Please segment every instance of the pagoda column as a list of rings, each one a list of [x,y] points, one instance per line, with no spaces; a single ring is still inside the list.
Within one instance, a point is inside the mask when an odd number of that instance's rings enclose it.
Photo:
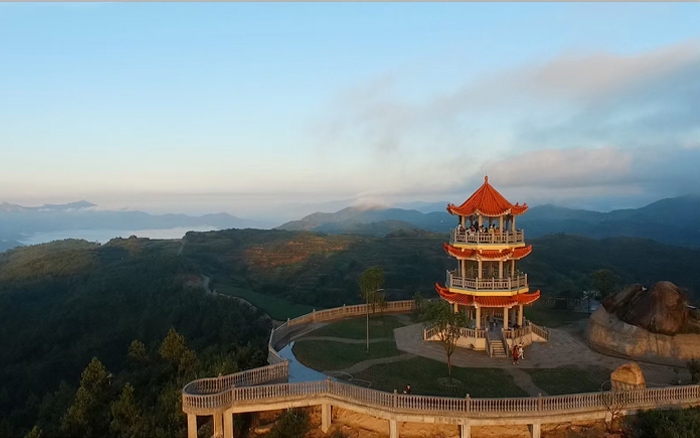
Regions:
[[[477,278],[480,279],[482,278],[482,261],[480,260],[478,260],[478,267]]]
[[[478,220],[479,226],[480,228],[483,224],[483,217],[480,213],[478,216]]]
[[[499,231],[501,232],[505,231],[503,229],[503,216],[499,216]]]
[[[499,279],[502,280],[503,278],[503,260],[500,260],[499,263]]]
[[[508,312],[509,314],[509,309],[508,307],[504,307],[503,319],[504,323],[504,330],[508,330],[509,320],[508,322],[509,318]]]
[[[466,217],[464,216],[460,216],[460,223],[462,227],[462,228],[466,228],[465,224],[466,222]]]
[[[458,303],[454,303],[454,313],[458,313],[459,311]]]
[[[515,216],[513,216],[512,219],[512,231],[515,232],[516,230]]]
[[[518,323],[522,328],[523,322],[523,304],[519,305],[518,318]]]
[[[461,269],[461,277],[466,278],[466,259],[464,259],[460,261]]]
[[[513,278],[515,275],[515,259],[512,259],[511,262],[511,277]]]
[[[481,310],[479,306],[475,306],[476,312],[476,327],[477,329],[481,329]]]

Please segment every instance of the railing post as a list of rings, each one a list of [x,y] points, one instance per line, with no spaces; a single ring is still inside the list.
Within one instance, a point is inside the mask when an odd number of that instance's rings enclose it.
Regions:
[[[329,375],[327,378],[326,392],[330,394],[331,390],[331,378]]]
[[[538,393],[538,399],[537,403],[538,407],[538,411],[541,411],[543,406],[542,394],[540,393]]]
[[[470,394],[468,394],[466,395],[466,399],[465,406],[466,412],[470,412],[471,411],[470,406],[471,399]]]
[[[398,404],[398,396],[396,388],[394,391],[393,398],[393,407],[396,408],[397,408]]]

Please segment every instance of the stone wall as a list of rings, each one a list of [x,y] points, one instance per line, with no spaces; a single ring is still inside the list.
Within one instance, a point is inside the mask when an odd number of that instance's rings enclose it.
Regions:
[[[617,355],[647,361],[678,365],[683,364],[691,359],[700,359],[700,334],[679,334],[672,336],[652,333],[639,327],[625,323],[606,311],[605,307],[600,307],[590,318],[587,330],[588,343],[593,348],[603,353]]]

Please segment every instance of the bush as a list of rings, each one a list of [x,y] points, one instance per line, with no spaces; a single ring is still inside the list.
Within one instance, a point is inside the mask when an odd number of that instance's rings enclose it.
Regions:
[[[689,371],[691,375],[691,381],[695,384],[700,383],[700,360],[694,359],[693,359],[688,362],[687,366]]]
[[[624,424],[624,428],[627,435],[631,438],[653,438],[657,437],[670,438],[700,438],[700,408],[690,408],[692,409],[670,410],[655,410],[642,412],[634,416],[626,417]]]
[[[269,438],[302,438],[309,430],[309,420],[308,416],[305,412],[298,410],[291,410],[286,412],[280,417],[272,430],[266,437]]]

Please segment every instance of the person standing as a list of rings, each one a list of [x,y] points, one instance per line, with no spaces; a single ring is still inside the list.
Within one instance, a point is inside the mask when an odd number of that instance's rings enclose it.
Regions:
[[[520,342],[517,347],[518,349],[518,355],[520,360],[524,360],[524,347],[522,342]]]
[[[519,356],[519,354],[518,345],[514,345],[512,353],[513,359],[513,364],[516,365],[518,364]]]

